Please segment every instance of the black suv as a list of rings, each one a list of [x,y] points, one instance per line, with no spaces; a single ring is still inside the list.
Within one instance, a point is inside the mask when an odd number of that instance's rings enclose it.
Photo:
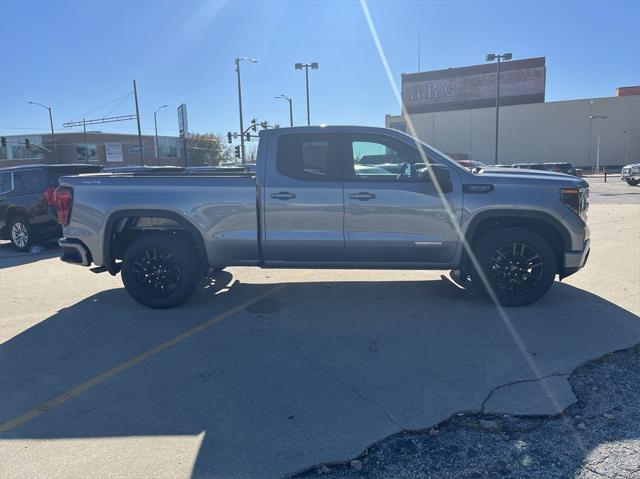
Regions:
[[[576,176],[577,172],[575,167],[571,163],[565,162],[553,162],[551,163],[544,163],[546,168],[551,171],[563,173],[571,175]]]
[[[57,221],[53,193],[58,184],[59,177],[86,173],[94,173],[100,171],[101,167],[97,165],[77,164],[61,164],[59,165],[31,165],[0,168],[0,239],[9,239],[15,248],[21,251],[28,251],[31,245],[40,238],[61,236],[61,228]]]

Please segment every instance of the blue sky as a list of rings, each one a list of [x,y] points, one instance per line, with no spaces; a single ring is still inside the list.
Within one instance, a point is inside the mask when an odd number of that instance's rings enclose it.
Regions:
[[[236,81],[233,60],[236,56],[253,56],[259,63],[241,65],[245,117],[288,125],[288,104],[272,97],[283,93],[293,97],[295,124],[305,124],[304,72],[294,70],[293,63],[319,61],[320,69],[310,73],[312,123],[384,125],[384,114],[400,112],[376,50],[359,2],[349,1],[227,2],[176,0],[2,1],[0,37],[0,132],[12,135],[48,130],[46,111],[26,103],[29,99],[53,106],[54,128],[62,130],[62,123],[87,115],[87,119],[103,116],[113,107],[89,112],[130,92],[132,78],[137,79],[143,132],[153,133],[153,111],[162,104],[170,105],[159,114],[159,134],[177,134],[176,106],[187,102],[190,131],[224,133],[238,128]],[[487,52],[513,52],[514,59],[547,56],[547,101],[612,96],[617,86],[640,84],[640,42],[638,38],[640,2],[592,1],[474,1],[369,1],[369,8],[397,83],[401,73],[417,71],[417,34],[422,38],[422,71],[482,63]],[[136,132],[134,121],[95,126],[102,131]],[[132,97],[114,109],[112,115],[133,113]]]

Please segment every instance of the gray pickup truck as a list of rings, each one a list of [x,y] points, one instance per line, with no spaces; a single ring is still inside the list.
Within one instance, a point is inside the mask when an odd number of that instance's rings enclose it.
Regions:
[[[477,287],[486,295],[508,306],[524,306],[542,297],[552,285],[557,274],[561,279],[583,268],[591,248],[586,220],[588,184],[579,178],[563,174],[520,169],[488,168],[469,171],[437,150],[399,131],[370,127],[338,126],[282,128],[261,132],[255,173],[215,173],[194,174],[145,172],[85,175],[62,178],[55,195],[59,222],[63,224],[62,260],[115,274],[121,272],[124,285],[131,296],[144,305],[155,308],[171,308],[185,301],[210,271],[230,266],[258,266],[268,268],[450,269],[460,281]]]

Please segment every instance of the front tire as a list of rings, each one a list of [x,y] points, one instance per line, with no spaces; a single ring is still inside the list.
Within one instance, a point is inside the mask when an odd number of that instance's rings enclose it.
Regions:
[[[633,186],[637,186],[640,182],[639,180],[629,179],[627,181],[628,185]]]
[[[502,306],[523,306],[528,305],[536,301],[546,294],[553,284],[557,270],[557,260],[553,249],[547,240],[531,230],[520,227],[509,227],[496,230],[489,233],[480,238],[474,250],[482,274],[474,269],[472,273],[472,283],[477,285],[478,290],[491,300],[491,295],[482,279],[483,274],[489,286]]]
[[[10,221],[9,232],[10,240],[15,249],[21,252],[27,252],[34,241],[34,234],[33,229],[27,220],[21,216],[17,216]]]
[[[121,270],[123,283],[128,293],[138,302],[148,307],[156,309],[165,309],[178,306],[188,299],[195,291],[199,283],[200,277],[194,249],[186,240],[177,236],[166,234],[146,234],[137,239],[126,249]]]

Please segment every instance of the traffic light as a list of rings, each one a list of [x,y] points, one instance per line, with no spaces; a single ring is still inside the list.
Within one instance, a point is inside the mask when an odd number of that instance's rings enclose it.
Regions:
[[[7,143],[6,141],[6,137],[1,137],[0,140],[1,145],[4,149],[5,148]]]
[[[235,157],[237,158],[241,158],[241,149],[240,145],[239,145],[234,148],[235,152]]]
[[[250,142],[251,140],[251,134],[248,132],[247,131],[245,138],[247,142]]]
[[[257,130],[257,124],[256,126],[257,120],[255,118],[251,120],[252,128],[251,126],[252,131],[256,132]]]
[[[230,143],[231,145],[232,141],[233,136],[231,132],[228,132],[227,137],[229,145]]]
[[[29,139],[25,139],[25,147],[26,149],[30,149],[30,141]]]
[[[268,127],[268,122],[266,121],[264,121],[260,123],[260,125],[263,129],[267,129]]]

